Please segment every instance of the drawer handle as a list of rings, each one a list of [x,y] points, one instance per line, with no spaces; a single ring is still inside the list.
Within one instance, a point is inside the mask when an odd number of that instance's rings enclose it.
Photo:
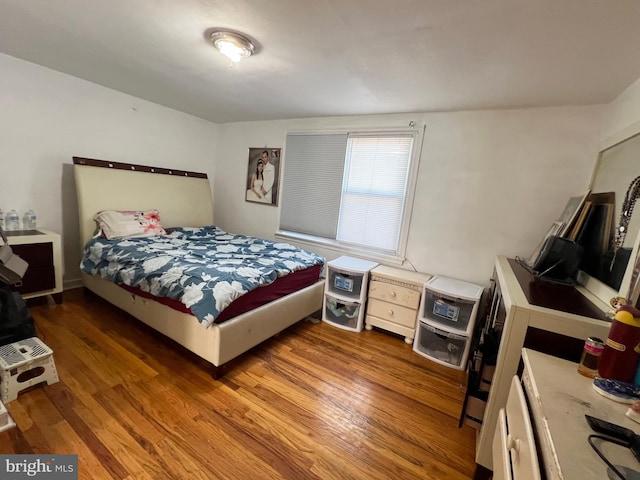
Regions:
[[[508,434],[506,443],[508,450],[513,452],[512,454],[515,461],[518,457],[518,455],[521,441],[519,439],[515,438],[510,434]]]
[[[390,297],[395,298],[397,295],[395,291],[393,291],[390,293]]]
[[[389,316],[393,316],[394,315],[394,311],[390,309],[388,312]]]

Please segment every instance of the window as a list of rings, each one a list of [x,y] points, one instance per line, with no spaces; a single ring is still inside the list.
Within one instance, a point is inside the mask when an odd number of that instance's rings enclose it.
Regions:
[[[297,236],[308,240],[333,244],[347,249],[364,250],[371,253],[401,257],[404,253],[411,204],[409,192],[413,191],[415,175],[412,168],[417,132],[388,133],[288,134],[286,143],[279,233]]]

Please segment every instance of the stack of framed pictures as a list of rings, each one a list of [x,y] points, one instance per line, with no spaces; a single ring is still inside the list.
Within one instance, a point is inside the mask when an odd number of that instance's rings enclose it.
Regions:
[[[549,237],[554,236],[569,238],[571,241],[576,239],[568,237],[575,227],[576,227],[578,220],[582,215],[586,200],[591,191],[589,191],[570,197],[560,216],[550,227],[542,239],[525,262],[529,267],[533,267],[537,260],[545,243]]]

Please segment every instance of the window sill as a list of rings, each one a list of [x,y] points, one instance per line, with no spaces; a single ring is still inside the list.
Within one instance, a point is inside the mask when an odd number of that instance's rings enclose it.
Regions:
[[[293,241],[308,246],[319,246],[336,252],[342,254],[349,254],[357,257],[374,261],[389,265],[403,265],[405,258],[399,256],[381,253],[340,243],[336,241],[308,235],[285,231],[277,231],[274,237]]]

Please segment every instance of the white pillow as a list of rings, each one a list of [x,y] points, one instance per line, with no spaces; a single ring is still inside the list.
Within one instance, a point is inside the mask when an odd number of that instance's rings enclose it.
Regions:
[[[104,235],[109,239],[133,237],[147,237],[165,234],[166,233],[161,224],[158,210],[153,209],[145,211],[122,211],[108,210],[99,212],[94,219],[98,224]]]

